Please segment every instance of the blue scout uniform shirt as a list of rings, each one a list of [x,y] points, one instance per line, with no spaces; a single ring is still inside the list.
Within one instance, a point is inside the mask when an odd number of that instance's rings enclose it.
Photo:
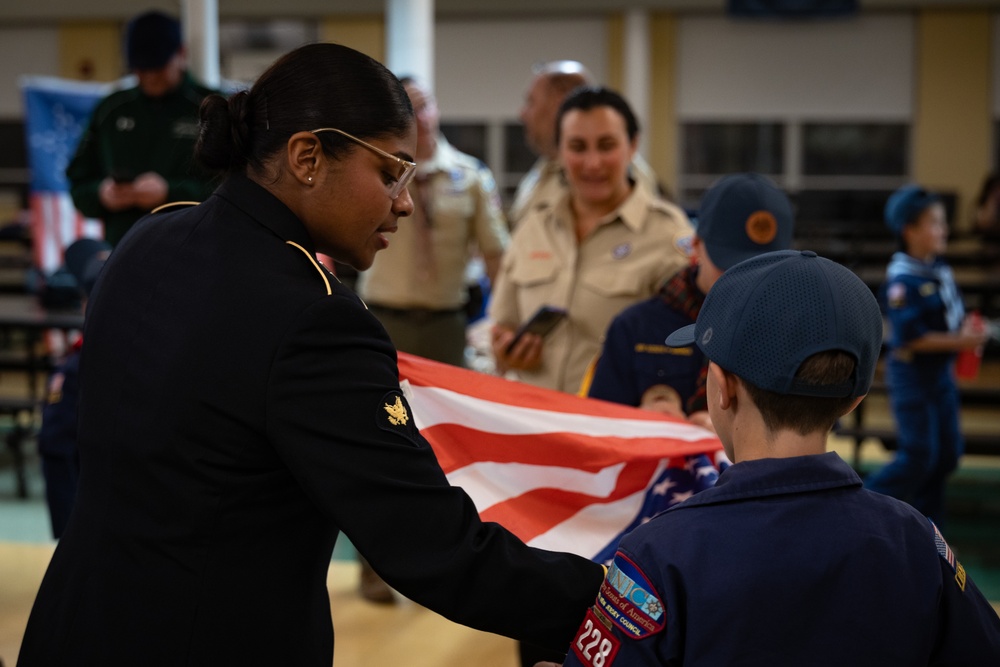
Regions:
[[[38,436],[38,448],[41,455],[71,459],[77,458],[77,425],[79,386],[79,371],[80,355],[78,347],[71,352],[53,374],[49,381],[48,394],[42,410],[42,421]]]
[[[704,355],[697,347],[671,348],[663,344],[667,334],[694,322],[688,316],[673,309],[657,295],[628,308],[613,320],[607,332],[601,355],[596,365],[587,396],[638,407],[645,391],[655,385],[668,385],[678,392],[683,405],[687,405],[690,398],[696,391],[699,374],[704,361]]]
[[[925,263],[898,251],[893,256],[887,270],[886,282],[883,289],[884,307],[889,323],[889,332],[886,342],[892,353],[889,358],[890,364],[897,365],[903,363],[919,367],[930,373],[944,370],[956,356],[952,353],[932,353],[910,354],[898,351],[902,347],[930,332],[958,331],[965,313],[961,297],[949,266],[942,260],[938,259],[931,263]]]
[[[863,489],[856,473],[833,452],[821,455],[741,462],[727,468],[714,488],[703,491],[642,525],[623,539],[595,603],[573,641],[565,665],[608,667],[615,665],[792,665],[869,666],[943,664],[994,667],[1000,663],[1000,621],[932,523],[903,502]]]

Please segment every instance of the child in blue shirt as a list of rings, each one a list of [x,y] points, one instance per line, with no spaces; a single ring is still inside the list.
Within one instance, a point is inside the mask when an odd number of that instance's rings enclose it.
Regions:
[[[894,459],[866,480],[866,488],[904,500],[940,524],[944,513],[944,494],[946,479],[956,468],[965,447],[959,421],[960,402],[954,374],[955,357],[960,350],[984,345],[988,334],[975,331],[967,322],[961,295],[948,264],[941,258],[947,243],[947,225],[941,196],[915,185],[907,185],[896,191],[888,200],[885,211],[886,224],[899,239],[900,249],[891,258],[882,292],[884,311],[889,323],[885,369],[891,410],[896,424],[898,449]]]

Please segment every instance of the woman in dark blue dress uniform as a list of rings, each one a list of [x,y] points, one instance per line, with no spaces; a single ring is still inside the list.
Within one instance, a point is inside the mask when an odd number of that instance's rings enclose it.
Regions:
[[[600,584],[604,568],[583,558],[531,549],[496,524],[482,523],[468,495],[448,484],[429,445],[418,431],[398,383],[395,351],[386,332],[356,296],[315,260],[316,252],[365,270],[414,206],[404,187],[414,171],[415,121],[404,89],[389,71],[367,56],[335,44],[315,44],[292,51],[264,73],[249,92],[203,104],[199,160],[227,173],[219,189],[201,205],[167,209],[141,220],[112,252],[91,298],[81,359],[80,484],[76,508],[46,574],[29,620],[20,657],[20,665],[331,665],[333,636],[326,576],[335,539],[342,531],[395,590],[459,623],[564,650]]]

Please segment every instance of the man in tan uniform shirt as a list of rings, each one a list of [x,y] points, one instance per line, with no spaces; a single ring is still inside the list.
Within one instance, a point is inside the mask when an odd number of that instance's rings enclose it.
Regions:
[[[484,261],[487,278],[494,278],[509,237],[493,175],[480,161],[455,149],[439,134],[439,113],[433,95],[411,78],[404,78],[403,82],[415,111],[418,133],[417,153],[418,175],[408,187],[414,202],[414,212],[410,219],[401,223],[388,248],[379,253],[370,269],[360,274],[357,289],[373,313],[384,325],[398,350],[456,365],[463,365],[467,319],[465,308],[468,297],[466,271],[476,248]]]

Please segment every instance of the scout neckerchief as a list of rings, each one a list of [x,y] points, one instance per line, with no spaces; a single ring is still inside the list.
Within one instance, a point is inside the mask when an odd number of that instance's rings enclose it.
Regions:
[[[680,270],[661,287],[659,295],[663,302],[672,309],[686,316],[692,321],[696,320],[706,297],[696,285],[697,266],[693,265]],[[707,409],[707,393],[706,386],[708,361],[706,357],[701,366],[697,380],[694,394],[686,401],[685,410],[687,415]]]
[[[893,255],[887,270],[887,281],[890,282],[903,275],[908,275],[936,282],[945,308],[946,321],[949,331],[957,331],[960,327],[965,313],[963,304],[950,267],[942,260],[936,259],[931,262],[924,262],[898,250]]]

